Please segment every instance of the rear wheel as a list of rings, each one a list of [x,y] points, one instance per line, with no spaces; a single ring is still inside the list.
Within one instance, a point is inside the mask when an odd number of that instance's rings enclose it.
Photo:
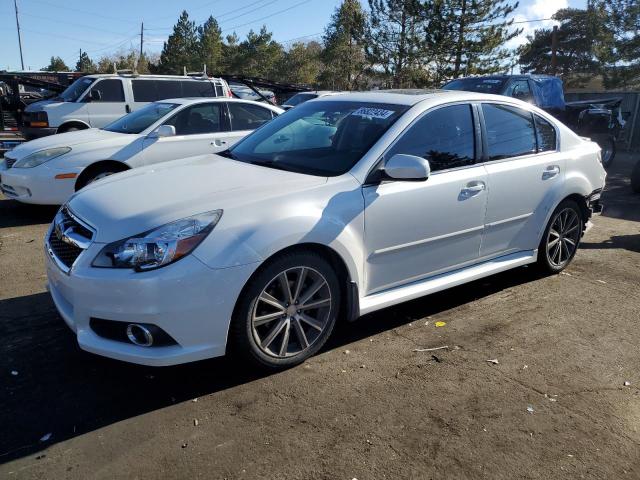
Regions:
[[[280,369],[299,364],[317,352],[324,344],[332,332],[338,314],[341,292],[336,274],[330,264],[322,257],[312,252],[296,252],[283,255],[271,261],[250,280],[239,299],[231,326],[230,339],[231,353],[240,355],[255,365],[268,369]]]
[[[578,204],[572,200],[565,200],[555,210],[546,228],[538,250],[538,264],[542,270],[548,273],[558,273],[566,268],[575,256],[583,231],[583,219],[581,210]]]
[[[611,136],[597,138],[597,142],[601,148],[601,152],[602,164],[605,168],[609,168],[613,162],[616,154],[616,146],[614,138]]]

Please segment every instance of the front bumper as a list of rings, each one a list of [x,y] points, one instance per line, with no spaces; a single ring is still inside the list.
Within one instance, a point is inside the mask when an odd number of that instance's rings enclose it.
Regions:
[[[24,203],[48,205],[60,205],[66,202],[75,191],[76,178],[54,179],[58,173],[69,173],[70,169],[67,169],[63,172],[55,169],[45,164],[32,168],[7,168],[6,163],[3,159],[0,163],[0,189],[7,197]],[[71,169],[71,173],[80,173],[81,169]]]
[[[57,130],[57,127],[21,127],[20,130],[24,138],[28,140],[31,140],[48,136],[56,134]]]
[[[590,216],[594,215],[598,215],[602,213],[604,207],[602,203],[601,204],[601,199],[602,189],[597,189],[585,198],[588,210],[589,208]]]
[[[68,275],[59,268],[45,249],[48,287],[56,307],[66,323],[75,332],[80,347],[88,352],[123,361],[152,366],[174,365],[224,355],[228,330],[236,300],[245,284],[257,266],[253,264],[222,269],[211,269],[192,255],[166,267],[146,272],[121,269],[93,268],[90,264],[104,244],[93,244],[79,256]],[[132,323],[142,323],[158,326],[178,343],[173,345],[144,347],[99,336],[89,325],[92,318]]]

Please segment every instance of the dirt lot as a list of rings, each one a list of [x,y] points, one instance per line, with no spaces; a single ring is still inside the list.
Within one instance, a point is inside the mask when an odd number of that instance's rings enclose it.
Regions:
[[[275,479],[490,478],[640,478],[640,195],[631,195],[628,182],[632,156],[620,156],[610,175],[604,216],[597,218],[576,259],[564,275],[542,278],[523,268],[373,314],[341,327],[324,351],[301,367],[268,377],[252,376],[223,358],[164,370],[140,367],[104,359],[80,351],[46,293],[41,240],[55,209],[25,207],[0,197],[0,478],[123,478],[271,478]],[[414,352],[415,348],[447,345],[451,348],[434,352]]]

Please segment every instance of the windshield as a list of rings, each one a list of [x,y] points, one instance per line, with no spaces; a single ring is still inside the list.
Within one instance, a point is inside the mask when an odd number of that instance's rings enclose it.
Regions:
[[[500,94],[505,83],[504,80],[496,78],[486,78],[479,77],[475,78],[467,78],[454,80],[441,87],[445,90],[456,90],[494,94]]]
[[[272,120],[237,144],[230,150],[223,153],[227,157],[254,164],[319,176],[336,176],[348,172],[388,129],[409,107],[402,105],[338,101],[318,101],[304,104]]]
[[[318,96],[317,94],[309,93],[300,93],[295,95],[285,102],[287,104],[285,105],[295,106],[305,102],[309,100],[317,98]]]
[[[81,95],[96,79],[84,77],[76,80],[60,94],[57,98],[58,99],[69,102],[73,102],[77,100]]]
[[[124,116],[103,128],[105,130],[118,133],[133,134],[137,134],[143,131],[180,105],[179,104],[167,103],[152,103],[136,111]]]

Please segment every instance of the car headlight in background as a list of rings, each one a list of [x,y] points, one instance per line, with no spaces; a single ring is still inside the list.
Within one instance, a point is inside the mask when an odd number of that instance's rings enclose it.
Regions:
[[[170,264],[187,255],[196,248],[213,229],[222,217],[223,210],[214,210],[172,222],[140,235],[106,245],[91,264],[95,267],[118,268],[130,268],[142,271],[154,269]]]
[[[14,164],[13,168],[33,168],[71,151],[71,147],[58,147],[56,148],[46,149],[35,152],[19,160]]]

